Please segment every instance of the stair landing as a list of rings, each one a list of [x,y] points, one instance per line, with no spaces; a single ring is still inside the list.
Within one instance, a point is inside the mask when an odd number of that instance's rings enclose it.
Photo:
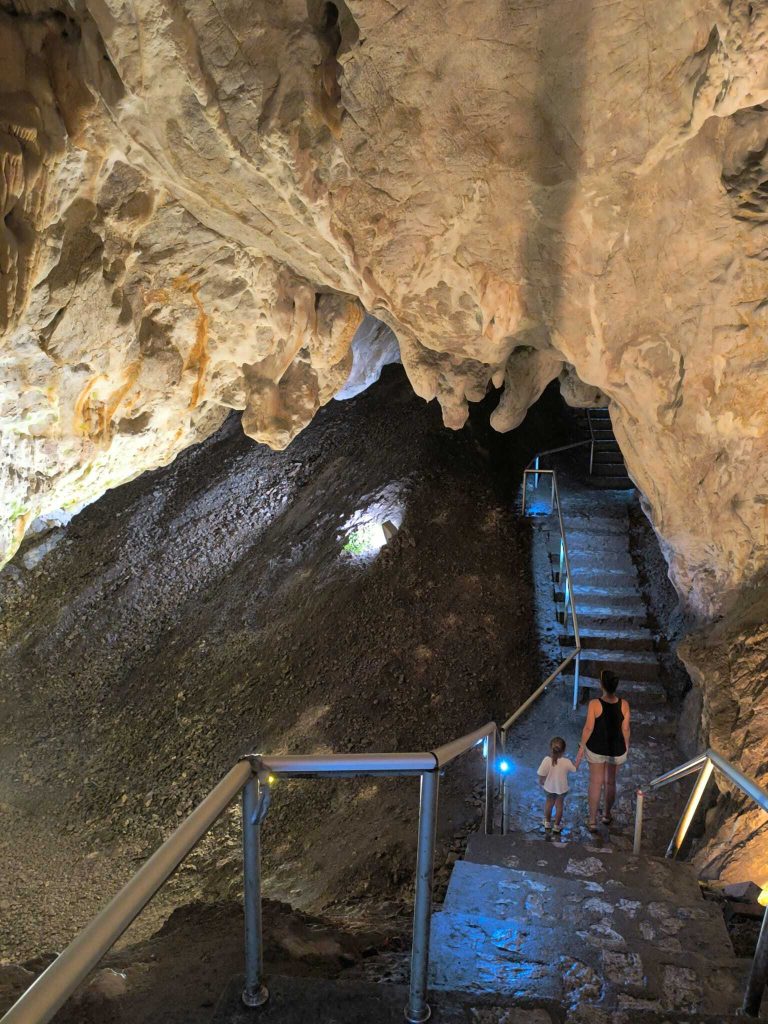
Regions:
[[[740,1005],[743,989],[743,967],[734,955],[719,907],[703,900],[691,868],[666,861],[642,858],[585,844],[559,844],[512,835],[473,838],[464,861],[456,863],[443,908],[432,920],[431,987],[513,1000],[550,999],[565,1009],[568,1021],[617,1021],[640,1011],[656,1014],[674,1014],[675,1021],[700,1012],[726,1017]]]

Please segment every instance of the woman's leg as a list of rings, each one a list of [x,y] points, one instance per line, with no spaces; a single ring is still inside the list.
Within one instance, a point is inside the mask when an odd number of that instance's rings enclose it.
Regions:
[[[616,781],[618,766],[610,764],[605,764],[605,802],[604,813],[606,817],[610,817],[612,808],[614,804],[616,796]]]
[[[588,793],[589,813],[589,819],[590,823],[596,823],[598,814],[601,792],[603,786],[606,766],[602,763],[593,763],[589,762],[590,776]]]
[[[564,804],[564,795],[558,795],[555,799],[555,826],[559,827],[561,823],[562,819]]]

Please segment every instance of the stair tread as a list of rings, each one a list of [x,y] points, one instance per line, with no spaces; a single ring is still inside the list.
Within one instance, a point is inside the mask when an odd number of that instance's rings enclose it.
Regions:
[[[723,916],[718,905],[704,902],[699,892],[682,894],[668,886],[662,888],[659,883],[668,881],[662,870],[644,875],[645,885],[638,884],[637,858],[620,880],[611,875],[600,882],[582,876],[581,872],[590,870],[593,855],[585,851],[585,856],[571,856],[565,870],[574,869],[572,874],[550,874],[544,867],[523,869],[460,860],[454,867],[443,911],[499,920],[524,922],[531,917],[538,924],[554,928],[561,922],[564,911],[570,911],[578,923],[573,942],[578,947],[585,940],[579,932],[610,923],[610,929],[622,937],[626,946],[638,948],[673,937],[676,941],[666,942],[664,952],[685,956],[682,947],[696,945],[699,952],[716,957],[733,954]],[[535,960],[533,951],[520,950],[523,955]]]
[[[523,833],[510,832],[505,835],[474,833],[469,837],[464,860],[482,864],[499,864],[503,866],[542,871],[554,876],[584,878],[600,883],[612,878],[620,880],[627,876],[645,886],[653,884],[673,897],[703,902],[698,883],[690,866],[677,861],[648,856],[637,858],[633,854],[588,843],[556,843],[538,839],[530,839]],[[567,871],[568,866],[574,858],[589,861],[587,874],[575,875],[573,870]]]
[[[514,922],[439,911],[432,918],[430,978],[433,988],[519,997],[546,996],[564,1002],[571,969],[600,983],[600,1006],[608,1010],[628,1007],[641,998],[645,1005],[677,1013],[686,1011],[729,1012],[739,1005],[741,993],[737,977],[737,966],[731,954],[716,959],[691,950],[669,952],[649,942],[636,949],[625,946],[599,925],[568,942],[562,920],[553,927],[527,922],[525,929]]]

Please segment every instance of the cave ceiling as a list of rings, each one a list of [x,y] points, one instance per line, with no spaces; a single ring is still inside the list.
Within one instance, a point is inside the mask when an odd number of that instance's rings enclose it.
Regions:
[[[412,388],[426,400],[438,399],[446,426],[458,429],[489,386],[503,387],[492,425],[512,430],[549,382],[560,377],[567,397],[598,390],[607,396],[621,447],[662,543],[676,587],[688,609],[705,619],[723,613],[765,569],[768,546],[767,376],[768,250],[768,2],[540,0],[281,2],[107,0],[41,4],[31,0],[0,6],[0,315],[1,549],[8,558],[36,515],[87,501],[211,434],[231,409],[243,410],[243,429],[258,441],[282,449],[348,381],[374,379],[352,342],[367,313],[392,329]],[[389,344],[380,339],[370,347],[374,363]]]

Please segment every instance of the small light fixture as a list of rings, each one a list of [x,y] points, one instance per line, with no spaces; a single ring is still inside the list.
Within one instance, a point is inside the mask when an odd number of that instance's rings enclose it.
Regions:
[[[768,907],[768,885],[765,885],[762,889],[759,895],[757,900],[758,904],[764,907]]]
[[[509,772],[510,768],[510,764],[506,759],[502,759],[498,764],[498,769],[500,773],[505,774]]]

